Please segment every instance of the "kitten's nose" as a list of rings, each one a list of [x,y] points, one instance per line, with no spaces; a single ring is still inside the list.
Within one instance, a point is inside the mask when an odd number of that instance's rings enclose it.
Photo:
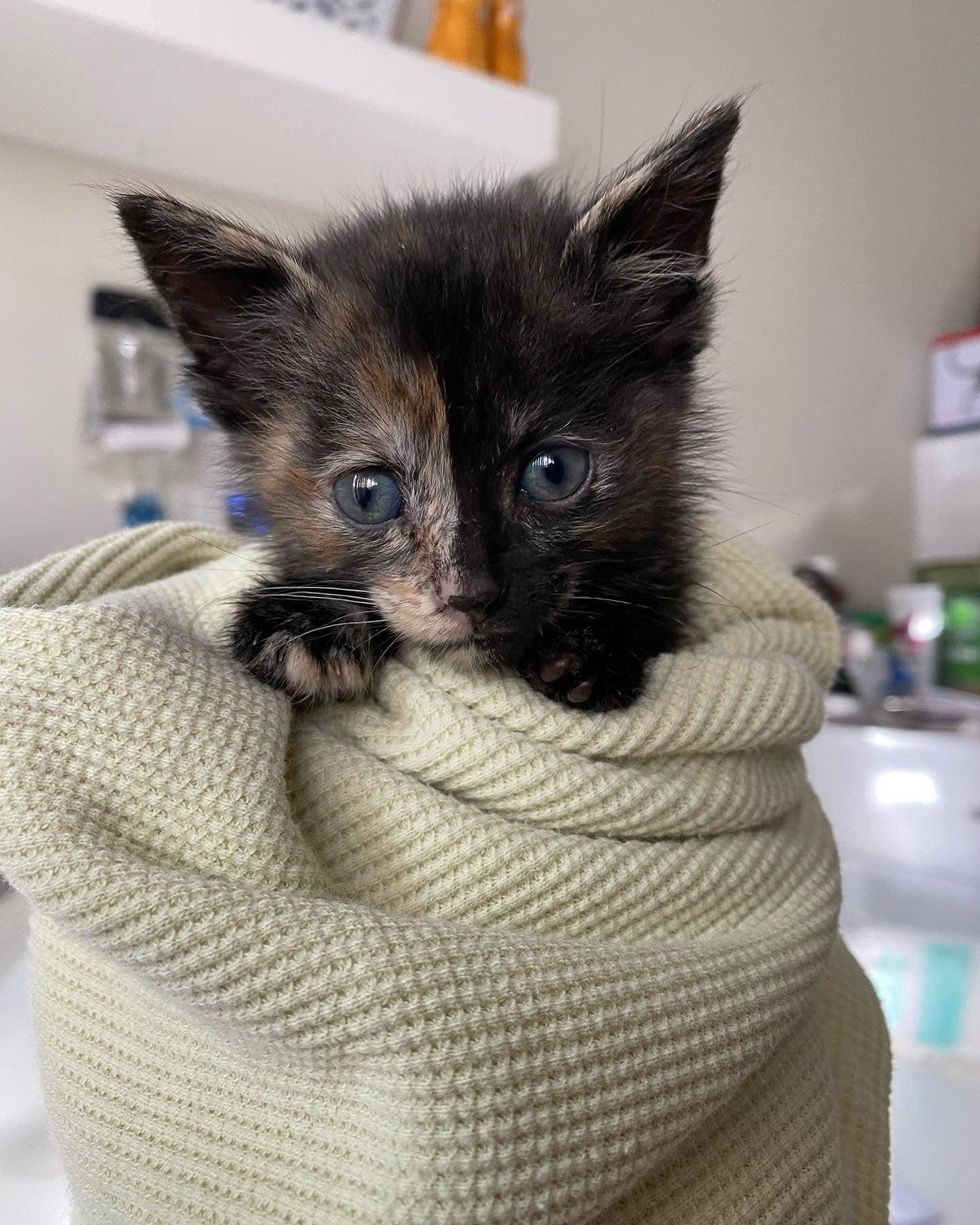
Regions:
[[[438,596],[444,606],[468,614],[476,624],[485,618],[489,607],[499,595],[500,588],[487,573],[479,573],[462,580],[443,580],[438,587]]]

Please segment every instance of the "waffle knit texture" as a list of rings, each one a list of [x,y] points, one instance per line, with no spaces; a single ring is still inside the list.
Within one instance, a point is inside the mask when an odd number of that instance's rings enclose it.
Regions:
[[[833,615],[745,539],[703,543],[690,646],[651,664],[644,696],[628,711],[596,715],[555,706],[512,675],[467,673],[411,650],[385,664],[373,699],[293,713],[283,696],[251,680],[230,658],[220,634],[249,570],[229,538],[186,525],[161,525],[117,535],[51,559],[1,581],[0,867],[31,901],[34,998],[49,1106],[71,1180],[78,1222],[334,1225],[766,1225],[884,1225],[887,1217],[887,1041],[873,993],[837,937],[838,871],[830,830],[806,779],[798,745],[816,732],[838,648]]]

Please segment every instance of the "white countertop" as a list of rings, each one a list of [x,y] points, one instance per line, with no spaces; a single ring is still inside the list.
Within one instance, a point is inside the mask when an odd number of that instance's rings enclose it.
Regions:
[[[0,1091],[0,1225],[67,1225],[71,1216],[66,1181],[49,1132],[40,1084],[40,1075],[30,1010],[26,944],[27,930],[27,907],[21,898],[8,889],[0,894]]]

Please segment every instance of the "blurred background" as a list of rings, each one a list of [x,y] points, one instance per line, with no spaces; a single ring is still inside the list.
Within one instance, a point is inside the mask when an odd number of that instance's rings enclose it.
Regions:
[[[729,430],[720,497],[734,525],[768,543],[839,611],[845,651],[827,728],[808,750],[810,771],[838,833],[845,873],[845,931],[880,992],[896,1046],[893,1225],[974,1225],[980,1218],[980,1183],[971,1154],[980,1135],[980,384],[980,6],[966,0],[646,0],[442,0],[1,0],[0,18],[0,569],[7,570],[95,535],[164,517],[196,518],[246,533],[261,531],[261,515],[222,467],[220,441],[180,384],[181,353],[115,222],[105,193],[147,183],[288,235],[386,190],[547,171],[588,185],[698,107],[738,91],[750,93],[717,228],[716,262],[725,291],[706,376]],[[10,1025],[0,1111],[0,1222],[23,1225],[64,1219],[57,1161],[47,1142],[27,1019],[22,916],[11,898],[0,907],[0,1028]]]

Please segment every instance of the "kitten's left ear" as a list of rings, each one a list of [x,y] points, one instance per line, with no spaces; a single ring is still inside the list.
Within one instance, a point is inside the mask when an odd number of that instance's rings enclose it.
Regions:
[[[712,222],[723,184],[726,157],[740,120],[739,102],[734,99],[699,114],[640,161],[618,170],[601,186],[576,223],[566,245],[566,259],[584,263],[593,277],[598,277],[607,291],[628,293],[632,300],[664,318],[665,324],[680,308],[681,300],[693,304],[697,284],[707,265]]]

